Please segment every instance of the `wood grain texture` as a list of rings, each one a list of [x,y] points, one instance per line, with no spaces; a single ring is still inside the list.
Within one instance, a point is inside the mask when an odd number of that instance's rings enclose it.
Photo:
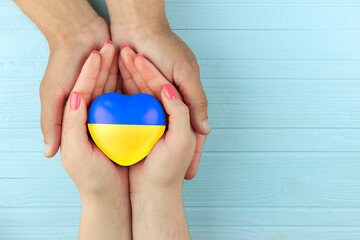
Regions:
[[[356,0],[166,0],[167,14],[172,28],[193,50],[199,61],[202,82],[209,101],[209,119],[213,130],[205,145],[197,177],[185,183],[183,197],[192,240],[360,240],[360,107],[360,2]],[[0,0],[0,239],[42,239],[51,240],[76,239],[77,235],[81,204],[76,187],[63,168],[58,154],[52,159],[43,158],[43,141],[39,123],[40,107],[38,88],[46,67],[49,51],[46,40],[36,27],[11,0]],[[101,0],[89,0],[99,13],[108,19],[105,2]]]

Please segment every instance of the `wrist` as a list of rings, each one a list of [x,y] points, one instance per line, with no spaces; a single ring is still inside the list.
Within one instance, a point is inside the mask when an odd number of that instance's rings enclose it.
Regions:
[[[131,197],[133,232],[134,239],[183,239],[190,239],[187,226],[184,210],[182,199],[182,186],[173,186],[172,188],[156,187],[151,187],[147,186],[146,190],[142,191],[136,191],[131,193]]]
[[[37,10],[44,13],[40,16],[34,17],[34,21],[47,39],[50,47],[51,48],[58,44],[59,44],[80,34],[96,31],[96,26],[93,25],[103,24],[104,20],[99,16],[87,1],[83,0],[76,1],[70,0],[56,0],[52,1],[44,0],[38,0],[44,3],[39,4],[39,9]]]
[[[128,195],[117,195],[112,195],[101,196],[87,195],[81,195],[82,209],[79,235],[79,239],[127,239],[131,239],[131,213],[130,200]]]
[[[106,0],[110,15],[111,27],[112,29],[116,29],[116,31],[124,31],[124,34],[130,32],[130,33],[137,32],[141,31],[146,29],[152,31],[170,31],[170,27],[166,16],[164,0],[151,0],[147,1],[131,0]]]
[[[85,13],[71,16],[69,21],[55,20],[49,29],[41,29],[48,42],[51,49],[66,42],[70,39],[73,39],[82,34],[87,34],[96,31],[98,25],[104,25],[105,21],[99,15],[91,13]]]

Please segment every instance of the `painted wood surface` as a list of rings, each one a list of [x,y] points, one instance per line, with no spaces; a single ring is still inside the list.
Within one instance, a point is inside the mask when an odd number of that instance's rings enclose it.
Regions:
[[[167,0],[167,15],[173,29],[195,51],[201,70],[201,78],[209,100],[209,116],[213,131],[206,143],[197,177],[185,184],[183,197],[192,238],[196,240],[228,239],[259,240],[360,240],[360,13],[360,2],[355,0]],[[32,22],[26,18],[11,0],[2,0],[0,7],[0,239],[76,239],[80,212],[80,200],[75,186],[62,167],[59,155],[50,160],[43,157],[43,144],[40,126],[40,104],[38,90],[46,65],[49,52],[45,38]],[[104,0],[91,0],[91,4],[108,20]]]

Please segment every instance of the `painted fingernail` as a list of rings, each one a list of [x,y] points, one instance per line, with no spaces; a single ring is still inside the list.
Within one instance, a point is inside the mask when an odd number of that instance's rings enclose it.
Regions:
[[[209,124],[208,119],[206,119],[202,121],[202,127],[206,132],[210,132],[211,130],[211,128]]]
[[[51,148],[50,144],[45,144],[44,154],[46,158],[47,157],[50,156],[51,150]]]
[[[113,44],[113,42],[109,40],[108,40],[103,44],[102,48],[103,47],[108,44]]]
[[[79,93],[75,92],[72,92],[70,96],[70,110],[77,110],[80,104],[80,98],[81,100]]]
[[[134,57],[134,59],[138,57],[145,57],[141,54],[136,54]]]
[[[90,53],[93,54],[94,54],[94,53],[99,55],[100,57],[100,53],[96,50],[94,50]]]
[[[168,99],[172,100],[177,98],[177,94],[174,88],[169,84],[167,84],[163,85],[163,87],[164,93]]]
[[[120,48],[121,51],[124,47],[130,47],[126,44],[123,44]]]

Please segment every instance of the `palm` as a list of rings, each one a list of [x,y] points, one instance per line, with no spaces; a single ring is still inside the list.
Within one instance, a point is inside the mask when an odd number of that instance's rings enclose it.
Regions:
[[[154,146],[149,154],[145,159],[138,163],[129,167],[129,171],[130,187],[135,192],[138,186],[143,186],[149,180],[158,182],[163,183],[167,176],[163,173],[169,174],[169,168],[165,171],[166,162],[164,162],[168,157],[166,152],[164,152],[164,148],[167,148],[163,136]]]

